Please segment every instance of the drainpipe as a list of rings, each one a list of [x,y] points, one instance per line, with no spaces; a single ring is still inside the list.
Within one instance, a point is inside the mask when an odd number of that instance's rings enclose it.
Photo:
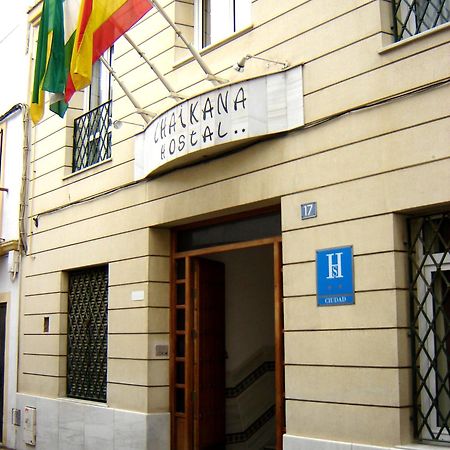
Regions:
[[[8,254],[10,267],[9,268],[9,274],[13,283],[15,281],[20,272],[21,260],[22,255],[27,254],[27,215],[28,203],[27,199],[28,191],[29,177],[30,141],[29,137],[30,129],[29,108],[26,104],[18,103],[5,113],[0,116],[0,124],[11,118],[16,114],[22,112],[22,131],[23,135],[22,148],[22,157],[23,161],[22,174],[19,202],[19,233],[18,240],[15,241],[14,250]],[[5,386],[5,398],[8,398],[8,407],[13,413],[18,411],[17,407],[18,377],[19,379],[20,329],[21,303],[20,299],[22,295],[22,288],[19,283],[18,294],[18,305],[11,304],[11,308],[9,308],[9,326],[11,333],[8,342],[8,350],[10,353],[10,362],[13,367],[11,374],[13,375]],[[8,432],[12,432],[12,436],[7,438],[13,443],[17,443],[17,434],[8,427]],[[11,392],[15,393],[9,397]]]
[[[0,123],[3,123],[20,111],[22,112],[23,118],[22,123],[23,131],[22,154],[23,165],[19,205],[19,237],[18,250],[20,255],[26,254],[27,250],[26,214],[27,208],[27,197],[28,191],[29,173],[28,169],[30,149],[29,144],[29,130],[30,126],[29,109],[27,105],[22,103],[18,103],[12,107],[6,112],[0,116]],[[18,270],[18,265],[17,268],[11,274],[12,281],[16,278]]]

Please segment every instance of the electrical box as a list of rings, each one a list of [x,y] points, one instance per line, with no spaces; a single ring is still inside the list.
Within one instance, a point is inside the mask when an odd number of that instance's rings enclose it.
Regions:
[[[20,426],[21,424],[21,410],[16,408],[12,408],[12,424],[16,426]]]
[[[12,251],[8,253],[8,272],[15,275],[18,273],[19,269],[19,260],[20,256],[18,251]]]
[[[159,344],[155,345],[155,355],[158,357],[167,357],[168,355],[168,345],[164,344]]]
[[[26,444],[36,446],[36,408],[27,406],[24,408],[23,427],[23,437]]]

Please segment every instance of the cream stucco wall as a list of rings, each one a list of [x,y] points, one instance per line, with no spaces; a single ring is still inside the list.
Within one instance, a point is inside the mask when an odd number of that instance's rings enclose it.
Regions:
[[[22,302],[19,392],[25,395],[55,399],[65,395],[67,288],[65,279],[67,270],[100,264],[109,264],[108,408],[146,414],[168,413],[168,360],[154,355],[155,344],[168,343],[170,228],[176,225],[273,204],[281,205],[282,223],[285,332],[287,436],[286,448],[295,449],[295,436],[385,446],[412,442],[409,343],[407,335],[407,265],[404,215],[413,211],[446,206],[450,201],[448,132],[449,122],[449,83],[433,86],[435,82],[448,80],[450,27],[445,24],[435,31],[392,46],[390,32],[390,2],[383,0],[333,2],[291,0],[280,2],[257,0],[252,3],[253,26],[229,40],[202,51],[213,72],[232,82],[276,69],[252,59],[240,75],[231,66],[247,53],[304,65],[305,127],[256,143],[233,153],[151,179],[133,183],[133,135],[143,128],[125,123],[113,133],[112,160],[71,175],[72,120],[81,112],[73,107],[63,120],[49,114],[34,130],[30,215],[40,219],[29,236],[30,255],[25,259]],[[181,94],[191,96],[211,87],[163,19],[153,10],[129,33]],[[356,299],[354,306],[317,309],[315,295],[315,249],[353,244]],[[146,109],[159,112],[174,104],[150,70],[124,40],[117,41],[114,67]],[[114,86],[113,119],[143,123],[118,86]],[[163,1],[168,13],[191,34],[193,25],[191,2]],[[316,200],[319,217],[306,221],[300,220],[300,204]],[[50,333],[42,332],[43,316],[50,316]],[[144,301],[132,301],[133,291],[144,291]]]

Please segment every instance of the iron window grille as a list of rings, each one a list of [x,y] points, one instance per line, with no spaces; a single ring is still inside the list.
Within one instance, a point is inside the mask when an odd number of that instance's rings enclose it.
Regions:
[[[80,399],[106,402],[107,382],[107,340],[108,294],[108,266],[103,266],[84,270],[69,272],[68,330],[67,373],[67,396]]]
[[[442,24],[448,22],[450,18],[450,0],[392,0],[393,14],[393,29],[395,40],[399,41],[408,37],[413,36]]]
[[[439,442],[450,442],[450,212],[437,215],[417,218],[409,220],[410,300],[413,381],[414,389],[414,420],[416,436],[421,440]]]
[[[111,116],[112,102],[108,101],[86,113],[74,120],[73,156],[73,161],[72,168],[73,172],[86,168],[111,157]]]

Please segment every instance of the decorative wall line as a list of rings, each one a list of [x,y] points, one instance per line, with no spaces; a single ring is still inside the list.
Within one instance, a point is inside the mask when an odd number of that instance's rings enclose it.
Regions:
[[[275,371],[275,365],[274,361],[265,361],[235,386],[226,388],[226,392],[225,395],[227,399],[234,398],[239,396],[260,378],[270,371]]]
[[[254,385],[255,382],[262,378],[266,374],[275,370],[275,365],[274,361],[264,361],[238,383],[233,387],[226,388],[226,400],[235,399]],[[275,416],[275,406],[271,405],[268,409],[261,414],[253,423],[244,430],[239,432],[230,433],[226,435],[226,445],[242,443],[247,441],[266,424],[269,420]]]
[[[275,406],[273,405],[266,411],[257,419],[245,430],[241,432],[235,433],[231,433],[226,435],[226,445],[240,443],[247,441],[260,429],[273,417],[275,416]]]

